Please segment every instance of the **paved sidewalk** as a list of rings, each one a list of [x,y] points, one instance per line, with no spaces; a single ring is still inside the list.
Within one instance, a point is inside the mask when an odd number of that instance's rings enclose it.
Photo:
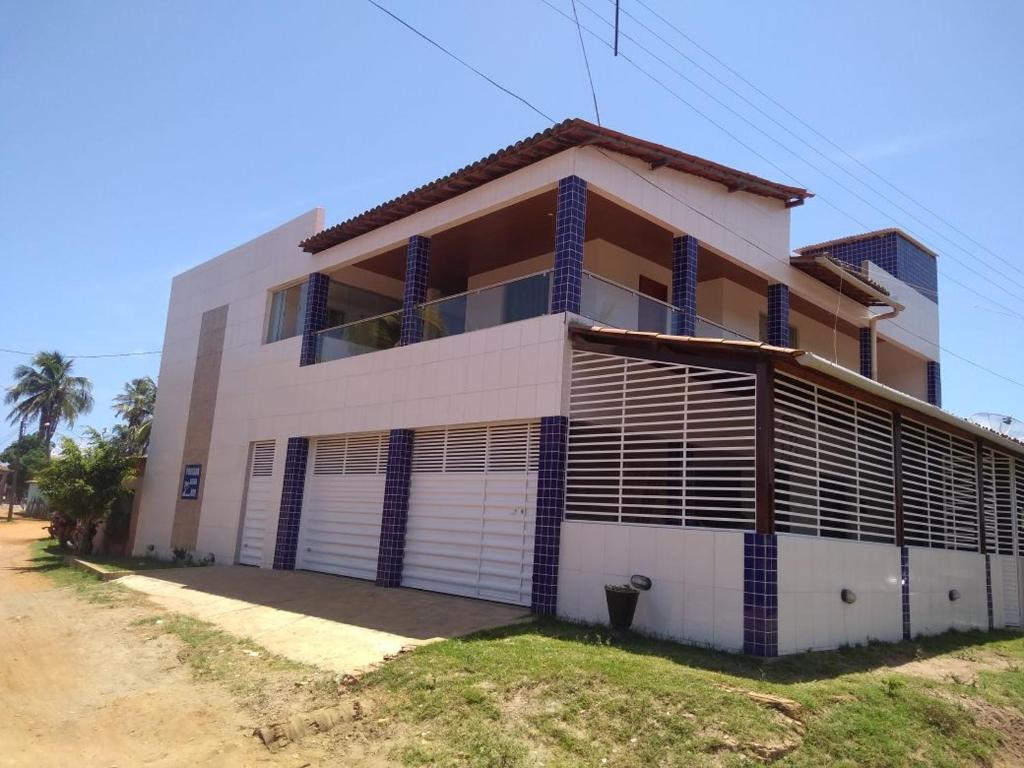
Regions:
[[[116,582],[148,595],[161,607],[208,621],[229,632],[250,638],[274,653],[341,673],[361,672],[406,647],[510,624],[530,616],[526,608],[407,589],[385,589],[361,580],[300,571],[278,571],[237,566],[220,566],[154,571],[123,577]]]

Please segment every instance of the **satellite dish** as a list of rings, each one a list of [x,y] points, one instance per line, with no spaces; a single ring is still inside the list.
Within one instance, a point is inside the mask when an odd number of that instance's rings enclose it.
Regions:
[[[981,412],[971,416],[970,421],[997,432],[1002,435],[1019,440],[1024,440],[1024,421],[1011,416],[995,413]]]

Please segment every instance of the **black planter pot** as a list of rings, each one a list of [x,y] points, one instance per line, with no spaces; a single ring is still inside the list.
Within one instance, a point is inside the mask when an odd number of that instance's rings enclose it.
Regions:
[[[613,629],[622,630],[629,629],[633,620],[639,595],[638,590],[625,590],[606,586],[606,598],[610,624]]]

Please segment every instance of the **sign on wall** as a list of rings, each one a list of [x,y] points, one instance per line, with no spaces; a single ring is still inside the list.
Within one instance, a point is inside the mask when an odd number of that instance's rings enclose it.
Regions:
[[[181,491],[181,499],[197,499],[198,496],[201,472],[201,464],[189,464],[184,467],[183,477]]]

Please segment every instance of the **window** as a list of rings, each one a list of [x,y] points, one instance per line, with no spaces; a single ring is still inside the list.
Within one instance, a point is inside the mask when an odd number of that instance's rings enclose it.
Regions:
[[[332,280],[329,284],[327,300],[327,314],[326,329],[382,315],[402,309],[402,300],[391,297]]]
[[[890,414],[855,400],[802,381],[780,376],[775,381],[775,495],[777,531],[885,543],[895,542],[895,512],[892,420]]]
[[[302,325],[305,313],[306,293],[306,284],[303,283],[273,292],[271,302],[270,315],[266,337],[266,344],[292,337],[302,333]]]

